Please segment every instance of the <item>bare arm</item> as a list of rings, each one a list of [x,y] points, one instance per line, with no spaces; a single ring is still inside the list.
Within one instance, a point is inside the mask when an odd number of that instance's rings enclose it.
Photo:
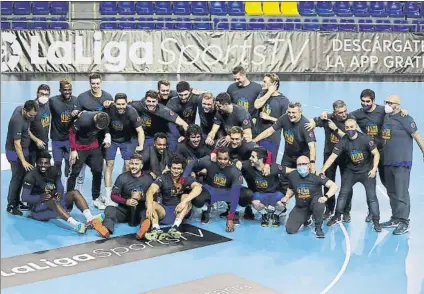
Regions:
[[[185,200],[187,203],[192,201],[192,200],[198,196],[199,196],[202,191],[202,187],[199,183],[195,182],[191,185],[191,191],[185,199]]]
[[[177,123],[177,125],[182,127],[185,130],[187,130],[188,126],[188,124],[182,119],[178,116],[175,122],[176,125]]]
[[[380,158],[380,154],[378,150],[377,149],[376,147],[375,149],[371,151],[371,152],[373,156],[373,170],[377,170]]]
[[[261,133],[255,138],[252,140],[256,143],[264,139],[269,137],[270,136],[275,133],[275,131],[273,127],[270,127],[268,128]]]
[[[218,131],[220,127],[220,125],[214,124],[213,124],[212,128],[208,135],[209,138],[213,140],[215,139],[216,134]]]
[[[143,149],[144,144],[145,140],[145,136],[143,128],[140,126],[141,127],[137,127],[136,129],[138,137],[138,145],[140,150],[139,151]]]
[[[325,185],[329,190],[328,191],[326,194],[327,197],[329,198],[334,196],[337,191],[338,187],[336,183],[330,180],[329,179]]]
[[[252,141],[252,132],[251,128],[248,128],[243,130],[244,137],[247,143],[248,142]]]
[[[325,173],[328,168],[333,164],[336,159],[337,159],[338,155],[334,153],[332,153],[325,163],[321,170],[322,173]]]
[[[415,131],[412,135],[413,139],[414,138],[422,152],[424,155],[424,142],[418,131]]]

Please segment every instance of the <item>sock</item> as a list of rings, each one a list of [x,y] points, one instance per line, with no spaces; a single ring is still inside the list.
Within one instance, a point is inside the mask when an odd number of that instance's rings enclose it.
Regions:
[[[160,228],[159,224],[153,224],[152,227],[152,229],[160,230]]]
[[[208,209],[208,208],[206,204],[200,209],[203,211],[207,211]]]
[[[88,209],[87,209],[83,211],[83,215],[84,215],[88,222],[92,220],[93,220],[94,217],[93,216],[91,213],[92,212]]]
[[[173,226],[178,227],[179,227],[182,222],[182,220],[180,219],[175,219],[174,224]]]
[[[105,187],[106,193],[105,197],[106,196],[108,198],[110,198],[111,197],[112,187]]]
[[[67,221],[69,223],[74,226],[76,226],[80,223],[76,221],[73,217],[69,217]]]

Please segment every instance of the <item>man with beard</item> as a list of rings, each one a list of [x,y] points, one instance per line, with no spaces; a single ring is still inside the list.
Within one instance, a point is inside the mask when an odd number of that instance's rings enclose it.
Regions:
[[[347,167],[342,176],[340,192],[337,201],[336,211],[333,217],[328,221],[327,225],[331,226],[339,222],[344,211],[347,200],[355,184],[359,182],[365,187],[368,208],[372,215],[375,232],[381,232],[381,226],[379,222],[380,215],[378,199],[376,193],[376,176],[379,160],[379,153],[374,142],[371,137],[357,131],[357,124],[355,120],[351,119],[347,119],[345,123],[345,131],[347,136],[342,137],[338,144],[334,148],[332,153],[321,169],[322,175],[331,166],[338,156],[344,153],[348,159]]]
[[[145,238],[149,240],[155,240],[163,238],[162,231],[159,224],[166,225],[173,225],[166,234],[174,238],[180,239],[181,235],[179,227],[183,220],[188,216],[191,209],[191,201],[199,195],[202,191],[202,187],[192,176],[186,177],[182,176],[184,169],[185,159],[179,156],[175,156],[171,161],[170,170],[160,175],[150,187],[147,192],[146,199],[146,218],[152,222],[152,231],[145,234]],[[161,194],[161,203],[154,201],[154,194]]]
[[[144,133],[142,128],[140,119],[136,110],[127,104],[127,96],[123,93],[117,93],[115,96],[115,102],[106,111],[110,118],[109,132],[111,136],[111,146],[107,148],[106,155],[105,188],[106,192],[105,199],[104,198],[106,206],[115,204],[111,201],[112,183],[112,174],[116,155],[118,148],[119,148],[124,164],[125,170],[128,171],[129,160],[135,151],[141,152],[143,150],[144,142]],[[133,133],[137,133],[137,137],[133,138]]]
[[[207,92],[202,95],[202,99],[198,99],[198,108],[200,121],[200,125],[202,132],[202,136],[205,140],[211,130],[214,122],[214,118],[216,114],[215,103],[213,95],[211,93]],[[224,135],[220,133],[219,132],[218,136],[219,140]]]
[[[291,197],[295,196],[296,200],[296,204],[290,213],[286,225],[286,230],[288,234],[293,234],[297,233],[302,225],[307,226],[311,224],[309,220],[311,215],[314,215],[315,225],[315,234],[317,238],[326,238],[322,228],[323,219],[322,219],[325,208],[325,202],[335,194],[338,188],[337,185],[322,174],[319,176],[311,172],[311,167],[309,159],[307,156],[301,156],[297,158],[297,170],[288,175],[289,183],[289,188],[285,196],[280,200],[281,204],[287,204]],[[328,192],[322,197],[322,186],[326,186],[328,188]]]
[[[143,150],[145,150],[153,144],[155,134],[158,133],[165,133],[165,134],[169,132],[168,123],[171,122],[176,124],[186,130],[188,126],[186,122],[181,119],[177,114],[158,102],[159,97],[157,92],[152,90],[147,91],[143,100],[130,103],[130,105],[136,109],[140,118],[143,130],[144,130],[145,138]]]
[[[135,226],[140,223],[140,226],[136,234],[138,240],[142,239],[150,227],[150,222],[145,220],[145,196],[148,189],[153,182],[153,178],[142,171],[143,165],[142,156],[136,153],[131,156],[129,164],[129,171],[125,172],[118,176],[114,184],[111,197],[114,202],[118,204],[118,206],[107,206],[105,213],[105,217],[103,221],[103,226],[104,238],[108,238],[114,232],[115,224],[127,222],[131,226]]]
[[[218,131],[222,127],[226,134],[225,138],[225,142],[224,146],[227,146],[230,142],[230,138],[228,134],[228,130],[234,126],[238,126],[243,129],[244,137],[248,143],[252,140],[252,129],[251,118],[247,110],[240,106],[231,103],[231,99],[228,93],[219,93],[216,98],[216,106],[217,110],[212,128],[205,142],[209,145],[213,144]]]
[[[247,77],[246,71],[242,66],[238,66],[233,69],[232,74],[235,82],[228,87],[227,91],[233,104],[240,106],[247,110],[251,117],[255,117],[255,110],[254,104],[255,100],[259,95],[262,89],[258,83],[250,81]]]
[[[105,209],[104,203],[99,199],[100,195],[102,175],[103,165],[103,157],[100,144],[98,137],[98,133],[108,128],[110,119],[107,113],[103,112],[94,112],[82,111],[69,130],[69,138],[71,151],[70,156],[70,161],[71,171],[67,183],[67,191],[69,192],[75,190],[76,179],[85,163],[90,167],[92,174],[92,193],[93,205],[100,209]],[[107,149],[110,145],[111,141],[110,134],[106,134],[105,139],[102,143]]]
[[[53,97],[49,101],[49,105],[51,113],[51,127],[50,136],[52,140],[52,152],[55,166],[58,171],[61,172],[62,161],[65,160],[65,177],[68,177],[70,169],[69,162],[70,149],[69,138],[69,128],[71,127],[73,119],[78,113],[78,102],[76,97],[72,95],[72,83],[68,80],[65,79],[60,81],[59,86],[60,86],[59,90],[61,94]]]
[[[207,146],[204,142],[202,138],[202,131],[200,126],[194,124],[188,126],[185,136],[185,140],[177,145],[177,148],[175,153],[186,159],[186,163],[189,164],[194,161],[201,158],[205,157],[211,153],[211,147]]]
[[[33,166],[36,161],[37,155],[40,151],[48,149],[48,139],[50,128],[50,120],[51,120],[49,104],[50,88],[48,85],[43,84],[38,87],[37,92],[37,97],[35,100],[38,104],[38,109],[37,114],[31,122],[30,127],[30,132],[31,142],[29,148],[29,161]]]
[[[11,166],[12,176],[9,184],[7,212],[16,215],[22,215],[21,209],[28,209],[20,200],[20,196],[25,173],[30,171],[33,169],[33,165],[29,161],[29,157],[30,133],[29,129],[31,121],[37,115],[38,105],[35,100],[27,100],[23,106],[18,106],[14,111],[9,121],[6,143],[5,145],[6,157]]]
[[[244,193],[249,193],[253,195],[252,205],[262,216],[261,225],[266,228],[271,220],[272,227],[276,227],[280,226],[280,215],[286,211],[286,207],[279,202],[284,195],[281,193],[282,178],[294,170],[275,163],[271,164],[270,173],[266,176],[263,175],[268,154],[266,149],[262,147],[255,147],[252,151],[249,160],[243,161],[242,166],[239,166],[247,183],[247,188],[242,187],[242,190],[247,189],[249,190]]]
[[[316,127],[320,127],[324,128],[325,133],[324,162],[326,162],[332,153],[336,145],[345,134],[345,121],[349,118],[354,118],[350,115],[348,115],[346,105],[342,100],[338,100],[333,103],[333,113],[327,116],[327,119],[322,119],[318,117],[311,119],[309,124],[306,124],[306,129],[310,130]],[[342,178],[347,166],[348,158],[342,153],[327,170],[326,176],[335,183],[337,167],[339,167],[340,173]],[[343,222],[349,223],[352,220],[350,215],[353,190],[351,190],[347,198],[345,209],[343,215]],[[334,196],[326,201],[326,211],[323,217],[326,221],[334,212],[336,201]],[[328,188],[324,187],[324,194],[328,192]]]
[[[166,106],[172,97],[176,97],[178,95],[176,91],[174,90],[170,90],[170,82],[167,80],[159,80],[157,84],[158,88],[159,98],[159,103],[165,106]]]
[[[30,204],[31,216],[34,220],[45,221],[59,217],[70,224],[77,233],[85,234],[87,227],[94,227],[100,234],[104,233],[101,227],[102,215],[100,214],[93,217],[84,198],[79,191],[73,190],[65,194],[61,180],[60,172],[56,168],[51,166],[51,155],[46,151],[41,151],[38,157],[36,168],[27,174],[24,181],[22,198]],[[87,224],[77,221],[68,213],[72,211],[74,203],[83,214],[87,221]]]
[[[213,162],[207,157],[201,159],[197,161],[193,168],[193,172],[197,173],[206,169],[206,174],[202,192],[201,194],[192,201],[193,206],[202,209],[201,223],[209,223],[210,215],[211,205],[218,201],[230,201],[230,210],[227,216],[226,232],[233,232],[235,228],[234,224],[240,222],[236,214],[237,205],[245,207],[252,202],[252,195],[245,193],[241,196],[241,187],[243,180],[241,173],[236,167],[231,164],[228,147],[220,147],[217,151],[217,162]]]
[[[173,153],[169,149],[167,142],[167,138],[166,134],[162,133],[156,133],[154,137],[154,141],[153,146],[148,147],[148,148],[143,150],[141,154],[143,159],[144,165],[144,170],[149,171],[153,178],[155,179],[165,171],[169,169]]]

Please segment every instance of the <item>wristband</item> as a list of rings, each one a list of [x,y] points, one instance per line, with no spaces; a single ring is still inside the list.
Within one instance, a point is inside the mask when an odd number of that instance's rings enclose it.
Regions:
[[[233,222],[235,215],[235,214],[236,213],[232,212],[228,214],[227,219],[228,220],[232,220]]]

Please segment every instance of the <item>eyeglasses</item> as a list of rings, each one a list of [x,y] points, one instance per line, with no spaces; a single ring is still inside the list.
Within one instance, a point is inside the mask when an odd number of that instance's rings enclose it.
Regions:
[[[399,105],[399,103],[392,102],[388,101],[385,101],[385,104],[390,105]]]

